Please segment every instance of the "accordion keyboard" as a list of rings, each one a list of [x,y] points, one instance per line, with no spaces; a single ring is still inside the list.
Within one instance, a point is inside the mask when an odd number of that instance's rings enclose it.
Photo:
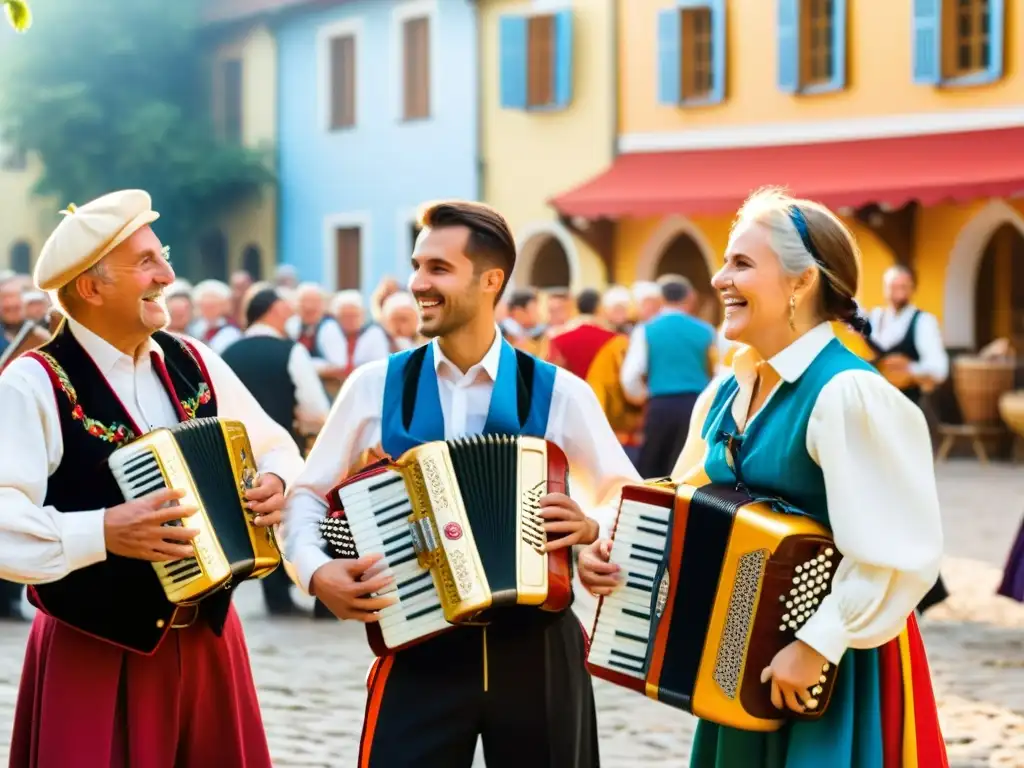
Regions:
[[[160,490],[168,486],[155,453],[144,448],[122,462],[110,463],[111,470],[126,500],[129,501]],[[204,576],[198,558],[191,557],[172,561],[154,563],[154,567],[162,583],[178,588]],[[178,520],[164,524],[170,526],[182,526],[182,522]]]
[[[397,595],[397,601],[380,612],[379,626],[385,643],[393,648],[415,639],[449,627],[430,570],[422,567],[417,557],[417,548],[423,544],[414,540],[414,528],[408,523],[412,510],[402,475],[393,471],[386,471],[346,485],[339,492],[358,553],[384,553],[383,561],[377,567],[386,566],[395,579],[388,588],[377,594],[381,596]]]
[[[656,574],[663,559],[673,508],[623,499],[615,529],[610,561],[620,566],[625,581],[615,592],[603,598],[588,657],[589,662],[641,680],[645,679],[652,624],[652,613]]]

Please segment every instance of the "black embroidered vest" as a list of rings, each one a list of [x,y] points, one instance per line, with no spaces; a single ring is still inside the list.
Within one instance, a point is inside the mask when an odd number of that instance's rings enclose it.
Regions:
[[[150,425],[136,425],[115,392],[65,323],[48,344],[29,354],[45,365],[54,386],[63,442],[63,459],[48,479],[45,504],[67,513],[113,507],[125,501],[106,463],[113,451],[141,434]],[[55,583],[37,585],[28,591],[31,602],[46,613],[80,631],[145,655],[155,651],[175,621],[175,606],[167,600],[151,563],[108,554],[106,560],[74,571]],[[155,332],[153,339],[165,353],[162,361],[154,355],[154,368],[162,380],[181,419],[217,416],[217,404],[203,367],[187,344],[166,332]],[[202,604],[197,621],[206,621],[218,635],[223,628],[230,602],[229,593],[215,596]]]

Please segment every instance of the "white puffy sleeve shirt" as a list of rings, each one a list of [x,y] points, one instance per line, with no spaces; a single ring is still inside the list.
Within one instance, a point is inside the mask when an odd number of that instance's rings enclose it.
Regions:
[[[49,477],[61,463],[64,454],[61,427],[53,386],[44,367],[34,358],[22,357],[12,362],[0,376],[0,578],[21,583],[46,583],[59,580],[70,572],[106,559],[103,509],[61,512],[44,504]],[[189,339],[207,367],[217,402],[219,416],[239,420],[246,426],[260,472],[277,474],[289,486],[304,466],[293,438],[268,416],[225,362],[205,344]],[[173,426],[179,419],[147,352],[163,353],[151,339],[146,353],[133,360],[76,321],[68,320],[70,330],[91,357],[141,429]]]
[[[832,591],[795,636],[836,664],[847,648],[866,649],[880,646],[900,633],[907,619],[938,577],[943,539],[930,436],[922,411],[874,371],[850,370],[838,374],[819,392],[806,431],[806,451],[823,472],[829,516],[836,545],[843,558],[835,573]],[[699,434],[722,376],[711,383],[696,405],[687,440],[672,477],[694,483],[707,482],[702,469],[706,445]],[[827,325],[817,327],[770,361],[783,380],[796,380],[834,335]],[[734,364],[740,389],[734,401],[734,415],[742,425],[755,378],[756,353],[746,349]]]

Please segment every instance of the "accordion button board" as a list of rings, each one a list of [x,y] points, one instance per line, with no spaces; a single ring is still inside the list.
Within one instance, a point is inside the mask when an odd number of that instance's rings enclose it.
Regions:
[[[790,643],[828,594],[840,556],[827,529],[812,518],[774,500],[756,500],[736,488],[712,486],[699,487],[652,484],[624,487],[613,534],[611,562],[619,565],[624,576],[622,585],[599,603],[587,664],[592,674],[718,724],[750,731],[775,731],[789,719],[814,719],[825,712],[835,681],[835,668],[828,664],[803,697],[804,712],[779,711],[770,701],[770,686],[760,682],[760,674],[777,652]]]

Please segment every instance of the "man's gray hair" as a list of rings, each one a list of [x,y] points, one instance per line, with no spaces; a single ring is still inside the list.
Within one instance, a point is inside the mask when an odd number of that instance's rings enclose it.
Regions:
[[[65,314],[69,313],[69,305],[80,295],[77,290],[77,278],[81,276],[89,276],[107,284],[111,280],[108,269],[102,259],[55,291],[50,292],[51,303],[57,305]]]

